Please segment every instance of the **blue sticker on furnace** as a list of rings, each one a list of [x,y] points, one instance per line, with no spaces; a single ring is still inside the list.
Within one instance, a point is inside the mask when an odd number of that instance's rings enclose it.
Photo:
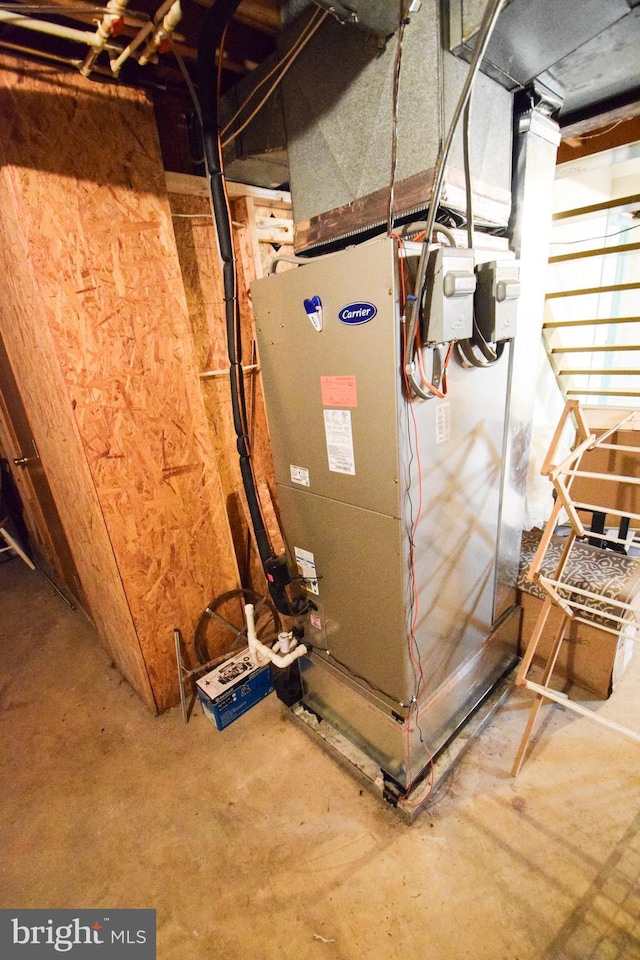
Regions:
[[[368,302],[354,302],[346,305],[339,311],[338,317],[341,322],[350,325],[358,325],[366,323],[375,317],[377,310],[376,306]]]

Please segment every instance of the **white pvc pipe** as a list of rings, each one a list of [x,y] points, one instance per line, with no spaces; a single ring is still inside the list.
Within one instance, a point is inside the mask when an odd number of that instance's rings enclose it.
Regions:
[[[88,45],[92,47],[102,43],[94,33],[60,25],[46,21],[37,20],[30,17],[5,10],[0,10],[0,22],[10,24],[17,27],[70,40]]]
[[[174,31],[182,17],[182,12],[180,4],[180,0],[175,0],[167,13],[162,20],[161,24],[157,26],[152,37],[141,55],[138,59],[139,64],[143,66],[147,64],[149,60],[156,52],[164,40],[168,38]]]
[[[181,17],[181,12],[179,0],[165,0],[156,13],[153,21],[143,26],[140,30],[118,57],[111,60],[110,66],[115,76],[117,76],[123,64],[142,44],[157,27],[157,21],[171,10],[177,4]]]
[[[296,642],[290,632],[288,633],[280,633],[276,642],[274,643],[272,648],[273,652],[285,655],[291,652],[291,650],[295,648]]]
[[[122,17],[125,13],[128,0],[108,0],[107,7],[108,12],[104,15],[102,20],[98,25],[92,44],[92,48],[87,55],[80,69],[80,73],[85,77],[89,77],[92,68],[99,55],[106,48],[113,27]]]
[[[282,670],[307,653],[307,647],[303,644],[298,645],[289,653],[283,656],[277,654],[270,648],[258,640],[255,629],[254,608],[252,604],[248,604],[244,607],[247,624],[247,636],[250,655],[257,664],[269,661]]]

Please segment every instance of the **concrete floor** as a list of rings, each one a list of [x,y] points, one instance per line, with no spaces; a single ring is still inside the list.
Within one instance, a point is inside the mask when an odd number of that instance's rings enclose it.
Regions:
[[[0,564],[2,690],[0,701],[2,755],[0,907],[155,907],[159,960],[242,957],[287,960],[407,960],[602,960],[640,958],[640,747],[560,708],[545,706],[539,737],[517,781],[508,774],[525,721],[529,695],[514,695],[464,756],[431,805],[410,828],[402,823],[288,720],[273,695],[221,734],[197,711],[185,727],[178,708],[158,718],[151,716],[112,666],[83,615],[69,610],[42,578],[17,561]],[[640,730],[640,654],[603,713]]]

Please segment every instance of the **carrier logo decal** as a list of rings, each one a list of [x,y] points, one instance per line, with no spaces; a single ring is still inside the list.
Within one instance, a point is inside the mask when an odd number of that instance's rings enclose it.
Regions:
[[[377,313],[377,307],[368,302],[354,302],[346,305],[339,311],[338,317],[341,322],[350,325],[361,325],[371,320]]]

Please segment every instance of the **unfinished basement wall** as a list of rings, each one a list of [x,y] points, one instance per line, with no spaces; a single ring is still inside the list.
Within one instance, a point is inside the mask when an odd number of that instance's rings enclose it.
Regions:
[[[261,594],[267,591],[263,570],[251,532],[241,475],[232,412],[221,269],[207,183],[204,178],[167,172],[167,181],[177,246],[191,321],[203,395],[217,453],[217,459],[243,585]],[[290,196],[286,193],[228,182],[238,278],[238,294],[241,323],[242,357],[253,463],[265,520],[276,554],[285,551],[274,502],[275,482],[263,394],[249,286],[251,281],[267,274],[275,255],[292,255],[293,227]],[[291,264],[283,263],[278,269],[291,268]]]
[[[0,328],[94,621],[118,668],[151,709],[162,710],[177,702],[178,688],[173,636],[174,627],[190,639],[201,612],[212,597],[238,586],[238,573],[211,433],[205,412],[152,108],[143,93],[120,87],[94,84],[77,75],[0,56],[0,258],[4,279],[0,291]]]

